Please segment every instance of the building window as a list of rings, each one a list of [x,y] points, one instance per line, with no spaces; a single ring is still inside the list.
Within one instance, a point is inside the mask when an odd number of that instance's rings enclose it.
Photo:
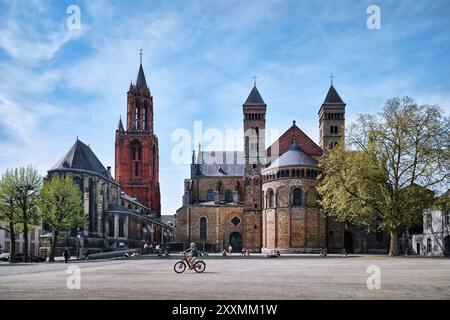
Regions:
[[[201,219],[200,217],[200,239],[204,241],[206,240],[207,234],[207,221],[206,217],[202,217]]]
[[[233,202],[233,192],[229,190],[226,190],[225,193],[225,202],[230,203],[228,202]]]
[[[207,192],[207,201],[214,201],[215,195],[215,194],[214,190],[210,189]]]
[[[450,224],[450,211],[448,211],[446,215],[446,223],[448,227]]]
[[[233,225],[237,226],[241,221],[238,217],[234,217],[231,221]]]
[[[274,191],[270,189],[268,193],[268,207],[271,208],[275,207],[276,203],[276,197]]]
[[[142,129],[145,130],[147,129],[147,121],[146,123],[147,115],[147,102],[144,102],[144,105],[142,119]]]
[[[431,253],[432,249],[432,242],[431,238],[428,238],[427,241],[427,253]]]
[[[293,191],[293,205],[301,205],[303,204],[302,197],[302,192],[301,188],[295,188]]]
[[[333,134],[338,134],[338,126],[330,126],[330,133]]]
[[[124,219],[119,219],[119,237],[125,237],[124,230]]]
[[[114,218],[112,217],[110,217],[108,223],[109,230],[108,231],[108,236],[110,237],[114,237],[114,228],[115,230],[114,222]]]
[[[139,115],[140,117],[139,112],[140,114],[139,108],[140,110],[139,102],[136,102],[135,105],[135,113],[134,122],[134,126],[136,130],[139,129]]]
[[[142,145],[137,141],[132,144],[131,155],[132,153],[132,163],[134,163],[133,167],[134,177],[139,177],[140,175],[141,166],[142,158]]]

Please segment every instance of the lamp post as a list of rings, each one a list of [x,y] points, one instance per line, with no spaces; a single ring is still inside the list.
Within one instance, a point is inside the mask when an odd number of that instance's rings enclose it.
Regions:
[[[77,260],[81,259],[80,258],[80,248],[81,236],[79,227],[77,227]]]

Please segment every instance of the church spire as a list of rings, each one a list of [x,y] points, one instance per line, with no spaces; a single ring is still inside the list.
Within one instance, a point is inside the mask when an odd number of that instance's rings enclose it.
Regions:
[[[143,49],[141,49],[140,52],[140,65],[137,79],[136,84],[136,88],[148,88],[147,85],[146,81],[145,76],[142,65],[142,53]]]
[[[121,118],[121,116],[120,116],[118,125],[117,129],[120,133],[121,132],[125,131],[124,128]]]

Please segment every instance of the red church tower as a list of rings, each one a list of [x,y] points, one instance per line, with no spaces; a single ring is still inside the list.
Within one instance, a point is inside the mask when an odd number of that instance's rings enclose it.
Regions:
[[[120,118],[116,132],[115,151],[115,179],[120,185],[123,192],[130,196],[135,197],[142,203],[149,207],[158,218],[161,214],[160,205],[159,170],[158,139],[153,130],[153,98],[147,85],[141,61],[138,74],[137,80],[135,84],[131,83],[127,96],[127,112],[126,131]]]

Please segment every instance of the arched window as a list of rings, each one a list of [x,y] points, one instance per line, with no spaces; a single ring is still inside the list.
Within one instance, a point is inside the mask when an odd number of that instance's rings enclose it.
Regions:
[[[427,241],[427,253],[431,253],[432,249],[432,242],[431,238],[428,238]]]
[[[303,193],[301,189],[302,188],[295,188],[293,191],[293,205],[302,205],[303,203]]]
[[[215,194],[214,190],[210,189],[207,192],[207,201],[214,201],[215,195]]]
[[[124,220],[125,219],[121,218],[119,220],[119,237],[123,237],[125,236],[124,231]]]
[[[136,101],[135,104],[135,109],[134,126],[137,131],[139,128],[140,112],[140,106],[138,101]]]
[[[146,122],[147,116],[147,101],[144,102],[144,107],[142,113],[142,128],[143,130],[147,130],[147,120]]]
[[[275,207],[276,203],[276,199],[274,191],[271,188],[268,193],[268,207],[271,208]]]
[[[230,190],[226,190],[225,193],[225,202],[230,203],[228,202],[233,202],[233,192]]]
[[[108,221],[108,228],[109,226],[108,235],[110,237],[114,237],[114,228],[115,230],[114,221],[114,217],[110,217]]]
[[[132,167],[132,171],[134,175],[134,177],[138,177],[140,176],[142,157],[142,145],[137,141],[135,141],[132,145],[131,149]]]
[[[200,220],[200,239],[205,241],[207,236],[207,221],[206,217],[201,217]]]

